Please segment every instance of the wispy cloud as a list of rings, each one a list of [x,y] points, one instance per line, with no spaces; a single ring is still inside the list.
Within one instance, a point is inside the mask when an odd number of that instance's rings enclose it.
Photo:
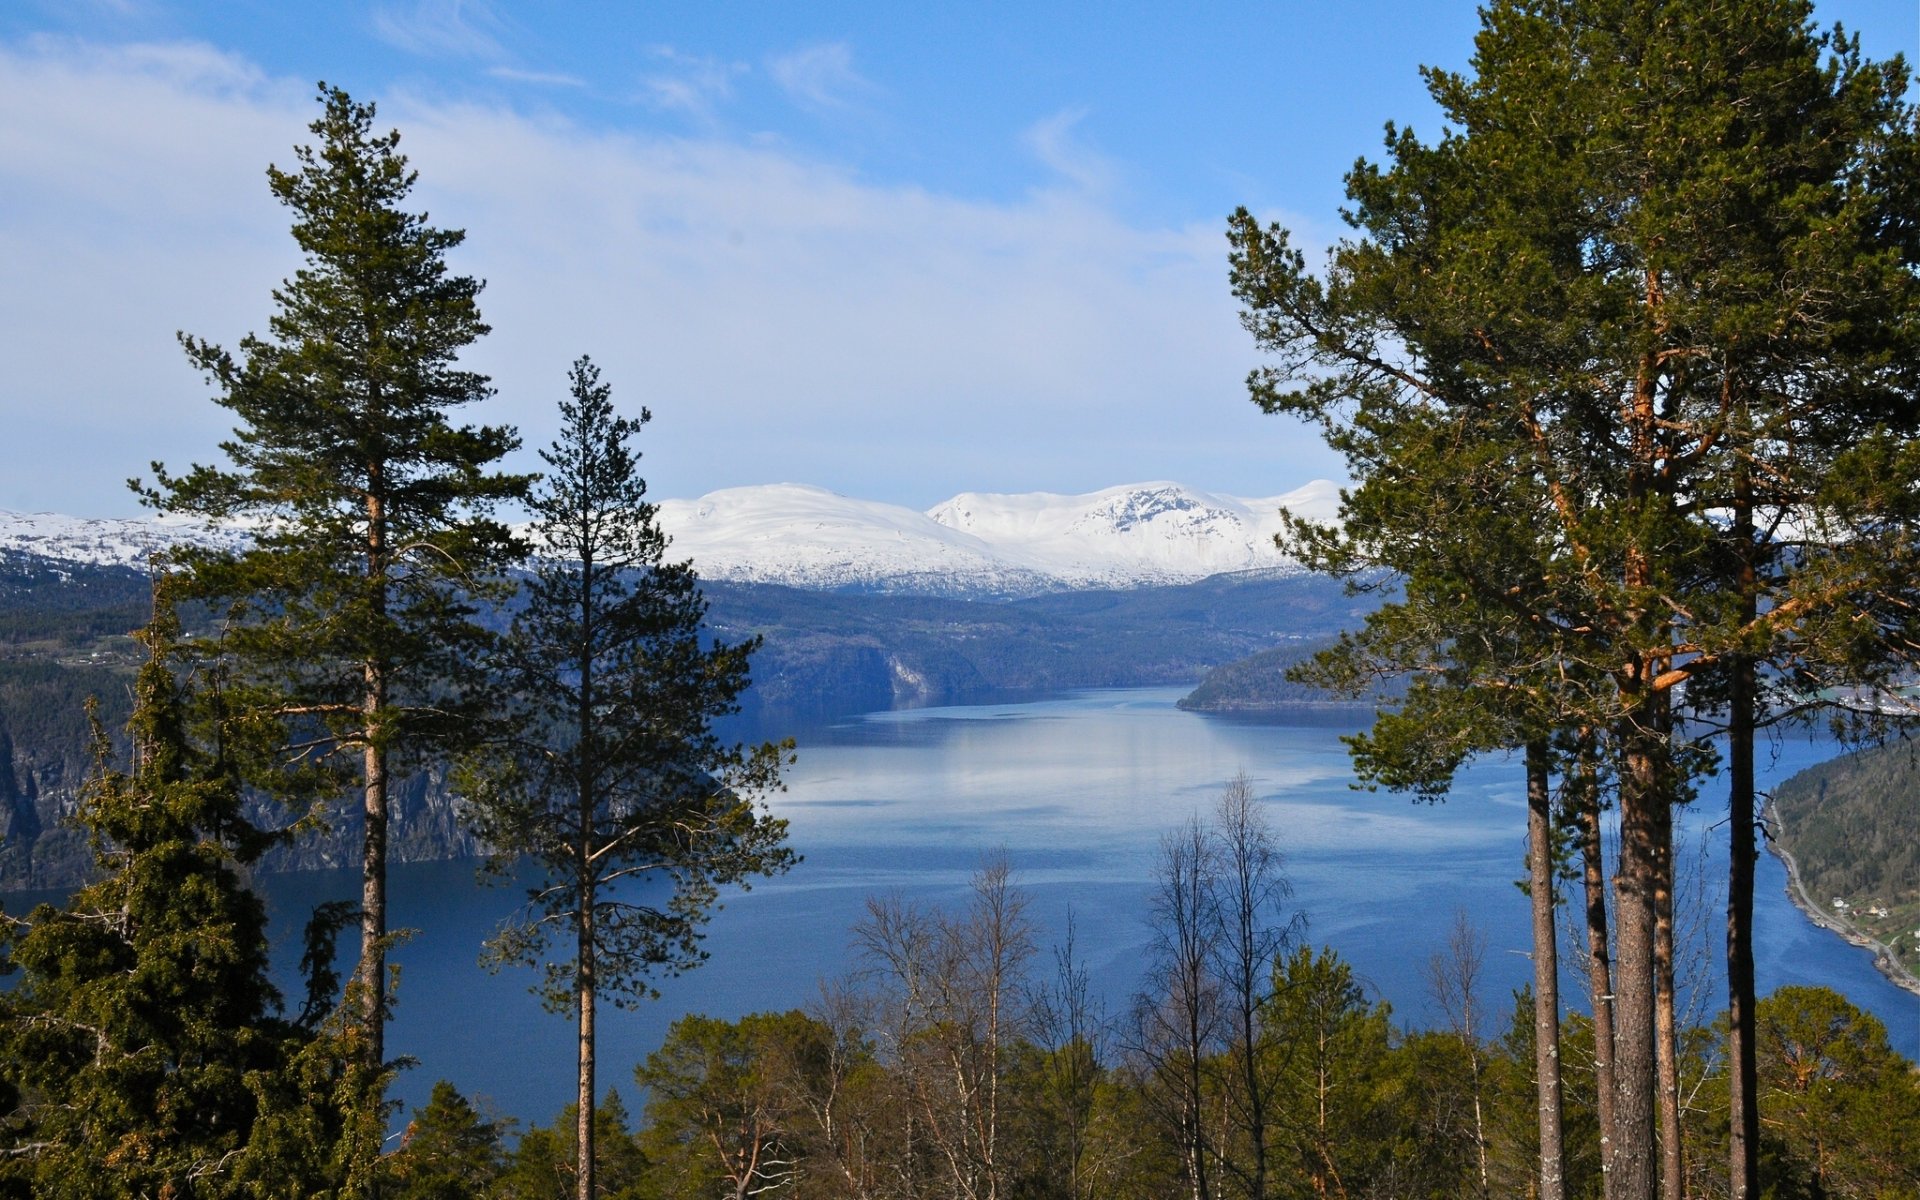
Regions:
[[[585,81],[579,77],[563,73],[535,71],[505,66],[496,66],[488,70],[489,76],[507,81],[542,86],[580,88],[587,86]]]
[[[649,56],[658,66],[641,79],[642,100],[655,109],[680,113],[707,124],[714,121],[720,104],[732,97],[733,79],[749,70],[744,64],[728,62],[708,56],[686,54],[670,46],[661,45],[650,48]]]
[[[1032,154],[1045,166],[1085,193],[1101,196],[1111,190],[1118,172],[1109,158],[1081,143],[1076,136],[1076,129],[1088,114],[1085,108],[1073,108],[1060,111],[1035,123],[1024,132],[1022,140]]]
[[[489,281],[481,302],[494,332],[462,359],[493,376],[500,393],[476,419],[514,421],[534,447],[554,436],[553,404],[572,358],[591,351],[624,402],[649,405],[648,475],[657,496],[693,496],[721,486],[795,479],[877,498],[932,502],[955,490],[1083,490],[1137,478],[1311,478],[1323,465],[1290,466],[1287,448],[1243,396],[1247,349],[1220,273],[1217,228],[1146,228],[1117,216],[1096,194],[1059,188],[995,203],[873,180],[775,144],[717,135],[674,137],[592,129],[495,106],[409,95],[368,95],[400,130],[421,181],[413,205],[470,234],[452,265]],[[8,203],[0,208],[0,358],[11,364],[0,406],[0,507],[100,513],[132,509],[119,482],[154,457],[178,466],[205,460],[229,424],[172,340],[178,328],[231,345],[270,316],[270,290],[300,264],[261,172],[308,138],[312,87],[193,45],[104,50],[65,42],[27,51],[0,41],[0,113],[0,161],[7,163]]]
[[[798,104],[817,111],[850,109],[880,89],[854,69],[852,49],[843,41],[808,46],[768,59],[768,71],[777,84]]]
[[[393,46],[421,56],[491,59],[505,56],[497,35],[502,23],[487,0],[414,0],[410,3],[388,3],[374,9],[371,19],[373,34]]]

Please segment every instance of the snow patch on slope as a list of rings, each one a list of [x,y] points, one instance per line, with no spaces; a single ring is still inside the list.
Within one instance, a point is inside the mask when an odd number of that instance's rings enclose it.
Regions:
[[[46,513],[24,514],[0,509],[0,547],[58,560],[99,565],[145,566],[151,556],[183,544],[239,548],[248,541],[244,532],[216,529],[197,519],[172,515],[143,518],[85,518]]]
[[[815,588],[946,595],[1014,596],[1095,587],[1117,588],[1190,582],[1225,572],[1298,569],[1273,547],[1283,508],[1309,520],[1330,521],[1338,515],[1338,488],[1319,480],[1281,496],[1249,500],[1163,482],[1116,487],[1082,495],[961,493],[926,512],[842,496],[817,487],[783,484],[727,489],[694,499],[660,502],[659,523],[673,538],[671,557],[692,560],[705,578]],[[181,543],[242,547],[245,533],[173,516],[139,520],[98,520],[0,511],[0,546],[69,561],[139,565],[155,552]]]

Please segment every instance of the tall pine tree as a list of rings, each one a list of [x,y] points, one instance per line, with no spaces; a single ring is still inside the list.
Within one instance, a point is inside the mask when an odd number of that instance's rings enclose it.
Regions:
[[[322,84],[315,146],[296,148],[297,170],[268,169],[271,191],[291,212],[304,266],[275,292],[269,336],[244,338],[237,354],[182,334],[185,350],[238,420],[223,467],[197,465],[180,477],[153,463],[158,486],[138,489],[153,507],[244,526],[254,534],[250,548],[232,556],[201,552],[184,555],[195,596],[226,608],[218,653],[234,664],[249,706],[285,719],[289,739],[307,756],[331,761],[359,790],[363,823],[361,957],[355,979],[370,1066],[384,1058],[387,841],[390,779],[424,752],[460,745],[473,735],[475,663],[486,636],[474,619],[474,596],[519,550],[506,528],[488,517],[495,503],[523,494],[527,480],[494,469],[519,440],[509,427],[454,424],[450,414],[491,394],[487,378],[459,367],[457,356],[487,330],[476,308],[477,280],[450,272],[445,257],[464,237],[403,208],[417,177],[398,150],[399,133],[374,133],[375,108]]]
[[[749,684],[748,658],[758,641],[724,644],[704,636],[705,601],[690,563],[670,561],[630,441],[645,422],[617,415],[596,367],[583,356],[572,368],[560,437],[542,456],[550,469],[532,501],[538,552],[525,600],[501,649],[502,690],[518,698],[517,731],[491,769],[479,772],[471,797],[482,836],[506,856],[525,856],[543,871],[526,908],[490,946],[495,961],[545,965],[541,995],[554,1011],[574,1011],[578,1033],[578,1196],[590,1200],[593,1192],[596,1012],[602,996],[621,1007],[650,993],[650,977],[687,970],[702,960],[701,931],[723,886],[788,869],[795,857],[784,845],[785,824],[755,805],[778,781],[787,747],[726,744],[713,729]]]
[[[1504,525],[1541,531],[1493,558],[1463,597],[1477,613],[1505,607],[1535,632],[1505,644],[1520,670],[1546,645],[1578,689],[1557,691],[1550,720],[1567,734],[1604,733],[1622,812],[1609,1195],[1640,1198],[1679,1184],[1677,1138],[1656,1150],[1654,1128],[1665,913],[1672,885],[1666,830],[1698,761],[1677,738],[1679,696],[1728,711],[1737,766],[1749,757],[1766,681],[1879,684],[1910,660],[1917,436],[1920,432],[1920,187],[1915,186],[1916,132],[1903,63],[1865,63],[1850,40],[1814,30],[1805,0],[1504,0],[1486,7],[1471,76],[1430,71],[1427,81],[1451,128],[1434,143],[1390,127],[1385,166],[1361,163],[1347,180],[1360,238],[1340,245],[1318,278],[1280,232],[1235,216],[1235,280],[1252,332],[1282,363],[1254,380],[1262,404],[1319,420],[1357,469],[1348,508],[1380,562],[1421,564],[1437,539],[1482,542]],[[1736,874],[1728,915],[1736,1064],[1734,1193],[1755,1195],[1750,1025],[1750,875]],[[1508,480],[1480,508],[1442,509],[1449,478],[1489,463]],[[1751,863],[1751,772],[1734,772],[1735,871]],[[1458,648],[1436,640],[1436,665]]]

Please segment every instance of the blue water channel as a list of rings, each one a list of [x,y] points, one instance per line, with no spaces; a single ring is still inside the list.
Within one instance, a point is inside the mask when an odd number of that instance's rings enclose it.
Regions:
[[[1148,945],[1147,891],[1160,838],[1192,814],[1208,811],[1230,777],[1247,774],[1286,853],[1286,870],[1312,941],[1334,946],[1405,1025],[1433,1021],[1421,968],[1443,944],[1457,911],[1466,910],[1488,942],[1482,993],[1503,1016],[1512,991],[1530,978],[1527,901],[1513,883],[1524,874],[1524,804],[1519,763],[1495,759],[1469,768],[1446,803],[1419,805],[1402,796],[1355,790],[1341,735],[1348,720],[1244,721],[1179,712],[1176,689],[1094,691],[1032,702],[880,712],[848,720],[804,737],[786,791],[771,802],[804,861],[790,873],[729,896],[709,928],[710,962],[683,977],[659,981],[660,998],[629,1012],[602,1010],[601,1081],[633,1097],[632,1067],[658,1045],[671,1020],[691,1011],[732,1018],[751,1011],[808,1006],[825,980],[859,966],[848,935],[871,897],[897,892],[918,903],[960,906],[984,854],[1005,850],[1046,946],[1073,913],[1079,950],[1111,1012],[1120,1013],[1139,981]],[[547,1123],[572,1096],[574,1047],[570,1018],[545,1012],[528,990],[534,971],[486,972],[475,964],[479,944],[523,896],[521,887],[479,885],[472,862],[397,867],[390,875],[391,922],[419,930],[394,956],[402,972],[389,1050],[418,1059],[395,1088],[401,1101],[418,1105],[441,1077],[504,1114]],[[1863,952],[1816,927],[1788,901],[1783,866],[1769,855],[1761,863],[1755,914],[1761,992],[1786,984],[1829,985],[1884,1019],[1903,1053],[1920,1056],[1920,998],[1888,984]],[[1725,1006],[1718,961],[1724,918],[1724,807],[1711,780],[1677,833],[1678,921],[1683,1001],[1702,1022]],[[343,872],[274,877],[261,881],[279,937],[290,937],[318,901],[357,896],[357,879]],[[1832,743],[1799,735],[1762,755],[1762,788],[1836,752]],[[1562,969],[1569,1005],[1586,1007],[1577,973]],[[289,953],[282,952],[288,992],[295,992]]]

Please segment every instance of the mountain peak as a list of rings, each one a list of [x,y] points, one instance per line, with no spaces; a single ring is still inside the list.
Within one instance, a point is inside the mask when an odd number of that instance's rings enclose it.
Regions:
[[[844,496],[816,486],[788,483],[722,489],[692,500],[661,500],[659,522],[673,538],[671,556],[692,559],[703,577],[821,589],[1005,597],[1066,590],[1184,583],[1225,572],[1298,569],[1273,546],[1282,507],[1311,520],[1331,520],[1338,512],[1338,487],[1323,480],[1271,499],[1247,499],[1196,490],[1170,481],[1152,481],[1075,495],[962,493],[925,511]],[[0,511],[0,547],[76,562],[138,564],[157,551],[181,543],[241,545],[245,534],[184,518],[94,519]]]

